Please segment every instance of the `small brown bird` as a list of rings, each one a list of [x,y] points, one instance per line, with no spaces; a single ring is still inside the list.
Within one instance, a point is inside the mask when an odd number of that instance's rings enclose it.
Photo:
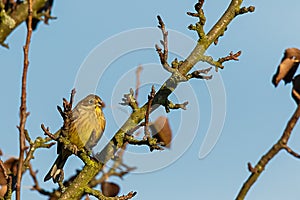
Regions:
[[[300,75],[297,75],[293,80],[293,85],[292,92],[291,94],[293,98],[297,105],[298,103],[299,105],[300,99]]]
[[[96,95],[90,94],[79,102],[72,111],[71,124],[69,130],[59,130],[62,135],[68,138],[71,143],[75,145],[79,150],[83,148],[89,151],[97,144],[101,137],[105,128],[106,121],[104,115],[102,111],[104,104],[100,97]],[[62,144],[58,144],[57,148],[57,152],[58,156],[50,170],[45,177],[43,181],[47,181],[52,178],[53,182],[57,182],[60,178],[64,165],[71,154],[72,156],[72,152],[64,148]]]

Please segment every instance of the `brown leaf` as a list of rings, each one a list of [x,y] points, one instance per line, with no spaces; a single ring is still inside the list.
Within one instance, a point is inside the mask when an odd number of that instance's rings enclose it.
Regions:
[[[278,66],[276,74],[273,77],[272,82],[274,85],[276,87],[282,79],[284,80],[285,84],[290,83],[292,80],[296,72],[299,65],[300,59],[300,50],[296,48],[289,48],[285,50],[284,56],[281,61],[280,65]]]
[[[10,158],[4,162],[4,166],[5,166],[7,174],[8,173],[12,173],[13,176],[16,176],[17,175],[18,159],[16,158],[10,157],[12,158]],[[0,168],[0,185],[6,185],[7,183],[7,182],[4,175],[3,170],[4,169]]]
[[[7,189],[7,185],[6,184],[4,185],[0,185],[0,197],[3,198],[6,193]]]
[[[289,48],[285,50],[285,57],[290,58],[295,58],[296,60],[300,60],[300,50],[297,48]]]
[[[101,184],[101,188],[103,195],[105,195],[107,197],[113,197],[117,196],[120,190],[119,184],[118,186],[116,183],[108,182],[104,182]]]
[[[153,137],[158,139],[158,142],[162,142],[165,144],[162,146],[165,146],[170,149],[172,137],[172,133],[168,120],[169,119],[163,116],[161,116],[153,123],[155,124],[150,125],[150,127],[152,134]]]

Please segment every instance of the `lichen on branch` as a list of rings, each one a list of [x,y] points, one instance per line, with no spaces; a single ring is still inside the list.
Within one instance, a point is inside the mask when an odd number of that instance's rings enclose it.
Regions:
[[[15,5],[13,10],[9,13],[5,12],[5,10],[4,9],[0,9],[0,45],[4,46],[4,47],[8,48],[8,44],[4,42],[6,39],[12,32],[15,29],[28,18],[28,1],[22,1],[22,3]],[[46,4],[47,0],[32,0],[32,14],[37,12],[39,10]]]

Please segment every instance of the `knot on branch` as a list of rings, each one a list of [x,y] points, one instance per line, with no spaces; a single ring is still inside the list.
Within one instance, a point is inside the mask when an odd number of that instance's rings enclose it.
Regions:
[[[252,166],[250,162],[247,163],[248,169],[251,173],[257,173],[257,169],[253,167]]]
[[[210,56],[203,55],[200,60],[209,64],[215,67],[215,71],[217,72],[219,67],[221,69],[223,69],[224,68],[223,63],[227,61],[233,60],[237,61],[239,60],[239,56],[240,56],[242,52],[240,51],[239,51],[236,53],[230,52],[228,56],[220,58],[216,61]]]
[[[255,7],[254,6],[250,6],[248,7],[244,7],[240,8],[236,14],[237,15],[246,14],[244,13],[253,12],[255,11]]]
[[[172,62],[171,64],[172,68],[177,69],[178,69],[181,64],[184,62],[182,61],[178,61],[178,60],[176,57]]]

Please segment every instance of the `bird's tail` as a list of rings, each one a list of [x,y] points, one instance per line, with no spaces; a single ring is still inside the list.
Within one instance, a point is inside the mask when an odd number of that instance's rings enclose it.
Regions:
[[[59,179],[61,175],[63,168],[68,158],[71,154],[65,151],[62,151],[58,156],[51,168],[47,174],[44,178],[44,183],[52,178],[54,183],[56,183]]]

